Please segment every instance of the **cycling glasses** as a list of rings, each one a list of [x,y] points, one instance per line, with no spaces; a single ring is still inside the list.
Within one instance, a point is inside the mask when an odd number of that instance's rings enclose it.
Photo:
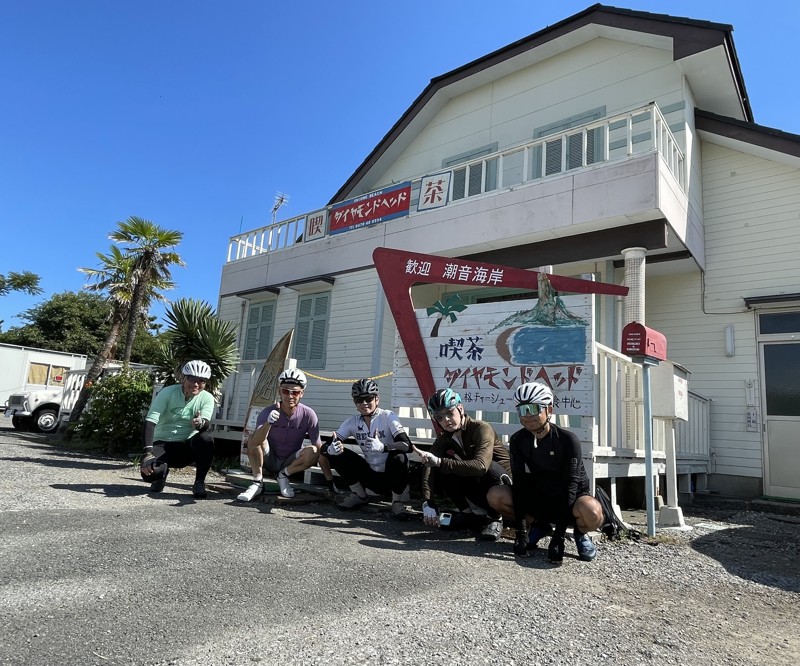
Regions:
[[[206,384],[207,380],[204,378],[191,375],[188,375],[184,377],[189,383],[196,384]]]
[[[524,403],[516,406],[516,411],[520,417],[531,416],[538,416],[542,411],[546,411],[548,405],[533,403]]]
[[[353,400],[356,405],[361,404],[369,404],[375,401],[375,395],[369,395],[367,396],[359,396]]]
[[[285,395],[293,396],[297,396],[301,394],[303,390],[295,390],[283,388],[281,388],[281,393]]]

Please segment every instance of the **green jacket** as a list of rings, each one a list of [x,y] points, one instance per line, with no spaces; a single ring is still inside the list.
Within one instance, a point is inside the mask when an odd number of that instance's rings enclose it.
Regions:
[[[462,442],[462,446],[454,439],[451,433],[444,432],[435,440],[430,449],[430,453],[440,458],[440,466],[436,468],[424,467],[422,479],[422,500],[429,500],[433,494],[434,486],[432,471],[442,474],[450,474],[467,477],[480,477],[487,473],[493,460],[497,462],[511,475],[510,459],[508,451],[489,423],[475,420],[465,415],[464,427],[459,431]]]

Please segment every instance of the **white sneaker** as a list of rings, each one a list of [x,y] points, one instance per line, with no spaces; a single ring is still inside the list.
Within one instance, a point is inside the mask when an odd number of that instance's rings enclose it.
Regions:
[[[236,499],[243,502],[249,502],[262,493],[263,489],[263,482],[259,480],[260,481],[253,481],[249,487],[243,492],[238,495]]]
[[[294,497],[295,493],[294,489],[291,487],[285,468],[278,473],[277,478],[278,483],[281,495],[286,498],[290,498]]]

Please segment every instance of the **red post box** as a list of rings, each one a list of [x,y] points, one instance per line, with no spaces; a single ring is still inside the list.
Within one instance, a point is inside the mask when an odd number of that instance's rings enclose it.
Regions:
[[[637,322],[631,322],[624,327],[622,333],[622,339],[621,352],[632,357],[645,357],[660,361],[667,360],[667,348],[666,337],[661,333]]]

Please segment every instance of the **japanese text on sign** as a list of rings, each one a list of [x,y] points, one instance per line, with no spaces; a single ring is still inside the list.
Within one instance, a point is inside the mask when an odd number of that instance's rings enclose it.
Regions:
[[[333,206],[330,213],[330,233],[335,234],[381,222],[408,214],[410,204],[411,188],[410,183],[405,183],[400,185],[371,193]]]

